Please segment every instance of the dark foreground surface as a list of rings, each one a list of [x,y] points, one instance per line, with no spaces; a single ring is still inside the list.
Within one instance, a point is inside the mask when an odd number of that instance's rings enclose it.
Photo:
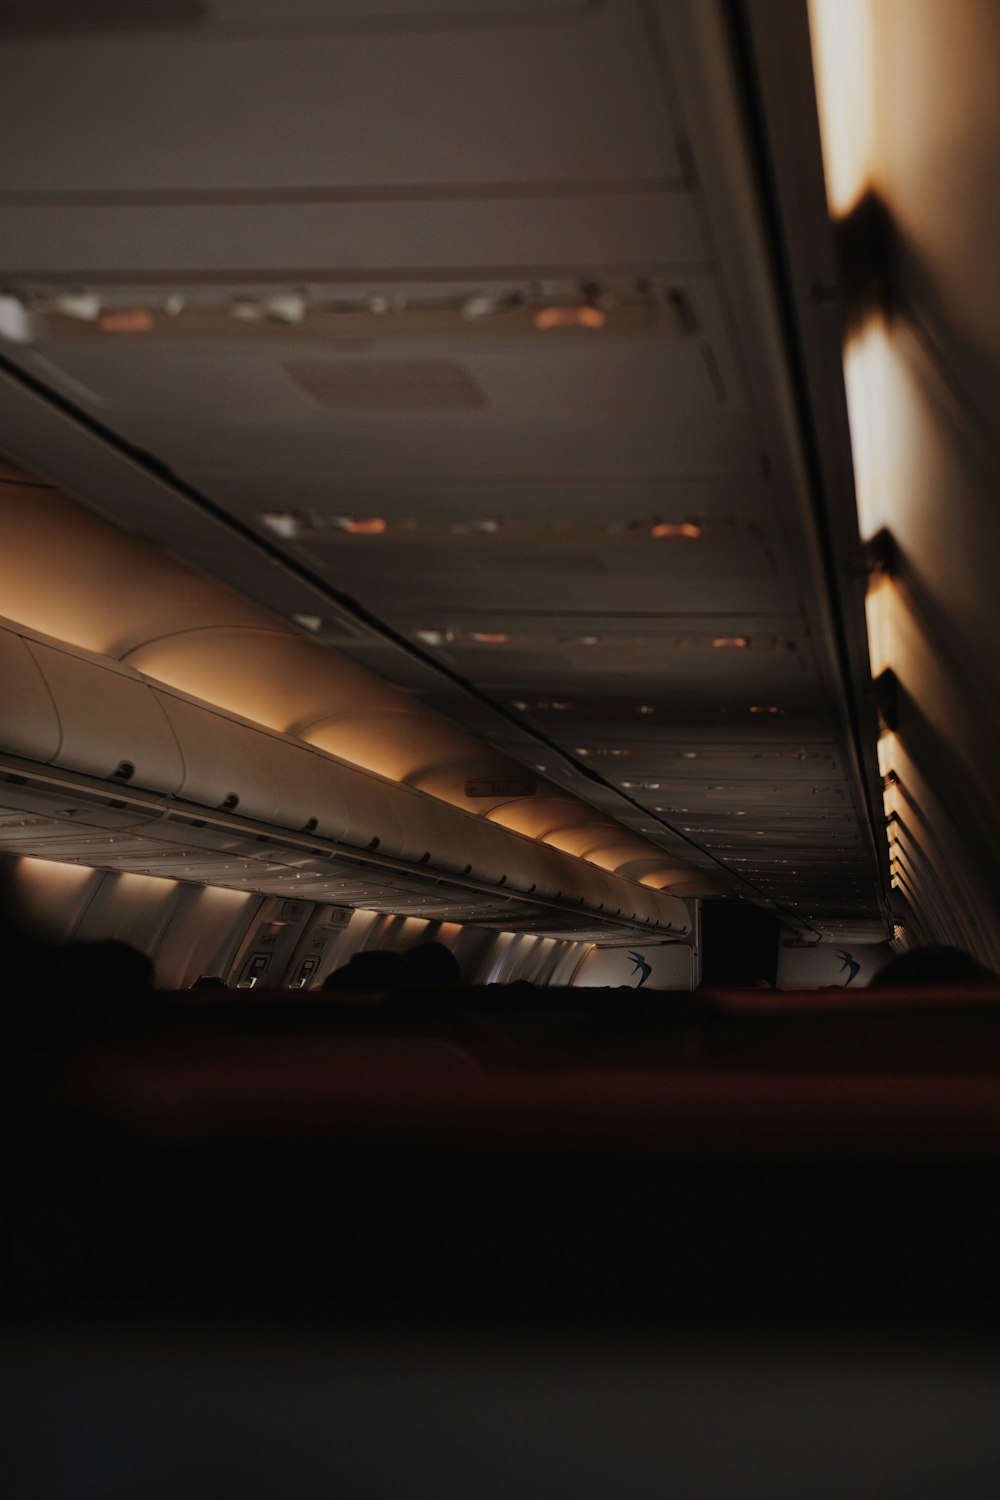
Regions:
[[[203,1004],[164,997],[146,1021],[13,1060],[4,1111],[2,1400],[16,1496],[296,1495],[755,1494],[993,1495],[1000,1480],[1000,1294],[995,1210],[1000,1182],[1000,996],[893,997],[837,1008],[821,997],[649,997],[627,1009],[619,997],[548,996],[528,1009],[471,993],[355,1007],[278,996]]]

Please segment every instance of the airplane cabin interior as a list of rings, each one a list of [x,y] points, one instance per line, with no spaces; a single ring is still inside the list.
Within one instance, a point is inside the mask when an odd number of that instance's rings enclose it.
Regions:
[[[987,0],[0,0],[0,931],[5,1008],[0,1355],[17,1496],[424,1495],[894,1496],[995,1493],[1000,1314],[992,1210],[1000,1177],[1000,844],[998,559],[1000,5]]]

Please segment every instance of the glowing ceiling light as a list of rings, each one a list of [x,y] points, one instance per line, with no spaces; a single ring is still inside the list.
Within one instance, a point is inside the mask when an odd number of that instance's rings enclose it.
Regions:
[[[828,203],[832,215],[839,216],[850,210],[874,175],[877,142],[872,0],[809,0],[808,8]]]
[[[887,730],[880,735],[877,744],[877,754],[880,775],[884,778],[891,777],[895,783],[896,777],[893,767],[898,762],[900,750],[899,742],[894,732]],[[895,793],[892,793],[892,806],[886,806],[887,814],[898,811],[898,799]]]
[[[480,644],[495,645],[504,644],[509,641],[509,637],[506,633],[500,632],[470,632],[470,639]]]
[[[581,306],[552,306],[540,309],[535,312],[533,319],[534,326],[541,331],[556,329],[581,328],[594,330],[602,328],[606,322],[606,315],[598,308],[588,305]]]
[[[656,522],[650,528],[650,535],[656,538],[675,538],[698,539],[702,533],[702,529],[698,524],[691,522]]]
[[[370,517],[334,517],[334,524],[342,530],[353,535],[371,536],[384,534],[388,528],[388,522],[382,517],[374,516]]]
[[[261,522],[277,535],[288,540],[295,539],[303,529],[304,521],[302,517],[293,513],[262,513],[260,517]]]
[[[501,522],[494,518],[483,518],[449,523],[447,528],[450,533],[457,535],[486,534],[495,534],[501,529]]]
[[[447,637],[446,633],[440,630],[426,630],[415,630],[414,637],[424,644],[430,646],[439,646],[445,643]]]
[[[97,325],[102,332],[130,335],[141,334],[151,331],[153,324],[153,314],[147,309],[124,309],[104,312],[98,316]]]
[[[749,638],[745,636],[719,636],[712,639],[712,647],[717,649],[732,648],[745,648],[749,647]]]
[[[899,623],[901,605],[896,585],[890,577],[884,574],[874,576],[867,591],[865,603],[868,633],[871,671],[874,679],[893,664],[898,655],[896,636]]]
[[[750,715],[782,715],[785,711],[777,705],[754,705],[749,708]]]
[[[55,302],[56,307],[61,315],[85,321],[97,321],[101,311],[101,305],[99,297],[93,293],[70,293],[56,297]]]
[[[318,633],[323,625],[323,618],[317,615],[299,614],[293,614],[291,618],[298,625],[312,633]]]
[[[655,706],[647,704],[642,704],[638,706],[638,713],[647,717],[656,713]]]

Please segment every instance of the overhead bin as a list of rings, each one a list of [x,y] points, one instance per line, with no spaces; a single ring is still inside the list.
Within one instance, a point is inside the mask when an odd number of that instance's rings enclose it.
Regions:
[[[62,738],[59,717],[41,667],[32,654],[28,644],[21,636],[7,628],[0,631],[0,680],[3,684],[4,710],[2,718],[4,747],[11,753],[45,763],[53,762],[58,753]]]
[[[440,880],[498,891],[500,917],[508,892],[518,910],[535,901],[540,917],[549,909],[585,914],[600,923],[647,925],[682,933],[688,928],[684,903],[426,794],[146,679],[132,667],[13,628],[0,626],[0,664],[15,712],[3,718],[0,749],[24,763],[52,766],[104,783],[115,802],[128,791],[136,798],[134,827],[168,848],[171,842],[233,857],[245,850],[256,870],[260,840],[300,858],[352,850],[373,865],[401,867],[416,884]],[[106,837],[87,837],[76,855],[99,866]],[[135,855],[158,864],[156,849],[142,845]],[[166,873],[183,879],[185,852]],[[79,838],[79,830],[67,820],[66,831]]]
[[[57,713],[61,738],[56,754],[46,757],[51,763],[103,778],[114,779],[164,793],[179,793],[185,771],[177,741],[150,685],[135,671],[116,663],[78,654],[69,648],[51,646],[32,640],[25,643],[41,673]]]

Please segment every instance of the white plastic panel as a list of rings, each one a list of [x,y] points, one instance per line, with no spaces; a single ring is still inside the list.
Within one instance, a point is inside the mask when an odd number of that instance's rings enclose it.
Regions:
[[[39,668],[56,705],[62,737],[57,754],[48,758],[55,764],[101,778],[113,778],[124,762],[134,769],[124,780],[135,786],[167,793],[175,792],[181,783],[182,765],[177,742],[157,702],[155,691],[133,672],[110,663],[106,665],[78,654],[32,641],[25,644]]]
[[[84,866],[67,864],[31,857],[20,857],[14,862],[13,885],[22,912],[33,929],[47,942],[62,943],[71,940],[80,917],[92,900],[104,872]],[[7,857],[0,854],[0,858],[6,866]]]
[[[74,935],[75,939],[88,941],[113,939],[126,942],[149,955],[153,954],[159,939],[182,895],[184,887],[177,881],[131,873],[107,872],[78,924]],[[158,972],[155,980],[162,982]]]
[[[330,768],[331,778],[335,773],[344,789],[349,819],[341,834],[334,834],[330,803],[321,810],[318,831],[332,838],[336,837],[358,849],[379,848],[383,853],[400,847],[402,840],[398,811],[392,795],[397,789],[391,784],[362,770],[316,757]]]
[[[447,867],[461,874],[467,872],[476,879],[498,883],[505,873],[512,884],[517,875],[522,873],[522,867],[516,850],[511,848],[491,825],[476,817],[466,817],[462,819],[460,842],[452,840],[450,851],[446,851]]]
[[[334,839],[343,839],[351,825],[350,798],[340,766],[308,749],[265,733],[254,732],[254,751],[268,774],[276,793],[273,822],[292,830],[304,830],[315,819],[313,831]]]
[[[231,190],[255,194],[290,184],[300,189],[508,184],[513,179],[539,183],[677,178],[684,175],[659,70],[637,5],[581,7],[580,22],[549,31],[515,26],[377,29],[367,36],[337,29],[332,34],[221,34],[206,53],[179,39],[119,37],[114,46],[82,46],[66,40],[28,41],[9,50],[0,169],[8,188],[43,193],[97,189],[114,192]]]
[[[433,868],[464,872],[472,857],[467,853],[466,826],[474,821],[457,812],[441,817],[442,806],[439,802],[409,787],[393,788],[393,801],[400,815],[401,839],[397,853],[415,864],[426,864]]]
[[[3,685],[3,713],[0,722],[0,744],[5,751],[31,759],[46,762],[52,761],[58,753],[61,735],[57,713],[40,668],[23,639],[12,631],[4,630],[0,632],[0,681]]]
[[[242,816],[261,821],[271,821],[275,815],[277,796],[259,749],[261,733],[206,707],[202,707],[163,691],[156,691],[156,696],[177,738],[183,758],[183,775],[177,788],[179,796],[208,808],[221,808],[227,805]],[[235,805],[228,801],[236,797]]]
[[[240,944],[226,977],[231,985],[242,988],[267,988],[280,986],[293,955],[314,911],[313,903],[273,896],[263,902]]]
[[[692,950],[685,944],[651,944],[629,948],[622,947],[604,948],[595,945],[589,952],[572,980],[573,984],[581,987],[628,986],[635,988],[689,990],[693,988]]]
[[[235,951],[252,917],[263,898],[253,893],[209,887],[186,886],[153,955],[158,982],[167,988],[188,988],[203,974],[221,975],[229,969]]]

